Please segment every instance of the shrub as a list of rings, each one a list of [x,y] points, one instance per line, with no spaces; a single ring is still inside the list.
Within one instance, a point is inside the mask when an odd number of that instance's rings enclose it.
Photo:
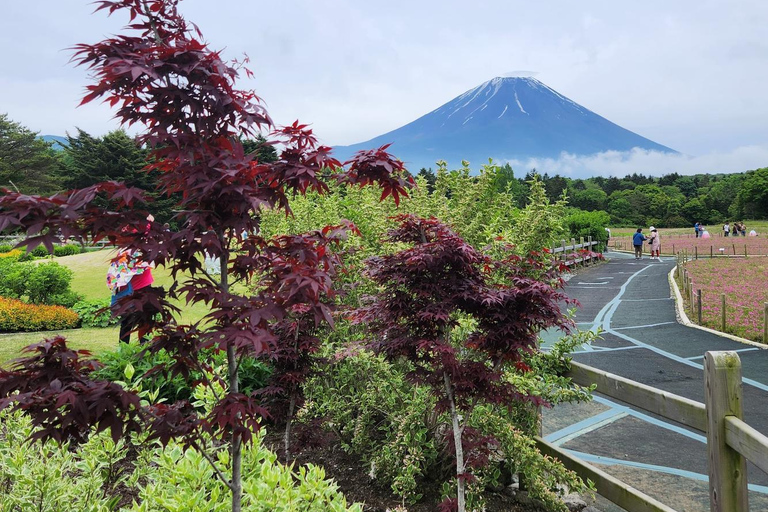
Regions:
[[[450,430],[450,415],[434,413],[435,398],[426,387],[415,385],[406,376],[411,368],[406,362],[391,363],[365,349],[354,354],[330,359],[334,362],[309,381],[306,387],[307,402],[298,419],[309,423],[316,418],[324,418],[325,426],[339,437],[342,448],[359,456],[370,465],[372,474],[379,483],[390,486],[394,493],[410,503],[417,502],[430,485],[437,491],[438,482],[451,477],[450,441],[446,435]],[[523,477],[532,496],[542,502],[547,510],[565,511],[560,490],[566,487],[575,492],[587,490],[577,477],[553,459],[543,456],[535,446],[533,438],[538,429],[536,409],[527,404],[518,404],[513,408],[484,405],[475,410],[467,419],[467,429],[497,438],[499,446],[491,464],[487,468],[477,470],[478,485],[472,487],[468,500],[479,510],[484,488],[497,488],[510,482],[513,472]],[[531,393],[538,393],[551,404],[590,400],[589,390],[575,386],[561,374],[568,369],[569,354],[574,348],[594,339],[595,333],[584,332],[563,338],[549,352],[531,354],[526,361],[533,371],[506,375],[519,389]]]
[[[15,298],[19,299],[24,295],[28,275],[32,268],[28,265],[23,265],[11,258],[0,258],[0,296],[10,298]]]
[[[60,245],[54,246],[54,256],[59,257],[80,254],[82,250],[81,246],[74,244],[66,244],[64,245]]]
[[[28,332],[76,328],[79,323],[79,317],[74,311],[60,306],[34,305],[23,302],[19,300],[0,297],[0,332]]]
[[[47,249],[44,245],[39,245],[36,247],[31,251],[30,251],[32,255],[39,258],[44,257],[46,257],[50,255]]]
[[[34,260],[36,258],[30,253],[22,250],[22,254],[18,257],[18,261],[21,262],[25,262]]]
[[[171,443],[165,450],[135,434],[128,440],[113,442],[107,431],[91,436],[86,442],[76,447],[66,443],[59,445],[52,441],[41,443],[26,443],[33,430],[30,419],[19,412],[11,413],[6,410],[0,413],[0,476],[0,510],[15,511],[30,510],[88,512],[106,512],[118,510],[129,512],[156,512],[172,510],[195,512],[229,510],[229,497],[223,484],[216,479],[210,466],[200,454],[193,449],[183,450],[177,443]],[[295,468],[278,463],[274,454],[261,445],[260,438],[245,450],[244,467],[247,474],[257,476],[244,482],[243,512],[274,510],[284,512],[318,511],[363,512],[359,505],[347,505],[346,500],[332,481],[326,479],[323,469],[311,465]],[[226,458],[227,446],[221,446],[218,457]]]
[[[126,367],[130,364],[134,367],[136,377],[142,377],[142,385],[144,389],[157,394],[158,399],[169,403],[191,398],[191,387],[188,381],[178,375],[171,377],[161,371],[148,376],[144,376],[147,372],[158,365],[167,366],[174,362],[165,350],[154,352],[141,353],[147,347],[135,341],[130,343],[120,343],[115,351],[107,352],[100,356],[100,361],[104,366],[95,373],[98,378],[113,381],[123,381]],[[240,390],[246,393],[263,388],[267,383],[270,373],[270,367],[263,362],[248,357],[241,362],[240,375]],[[226,357],[224,352],[212,355],[210,362],[213,367],[226,365]],[[201,378],[200,372],[192,371],[189,380],[194,381]],[[95,310],[93,305],[88,309]]]
[[[0,251],[0,259],[9,259],[14,261],[18,261],[19,257],[24,253],[19,249],[13,249],[8,251]]]
[[[70,269],[55,262],[51,262],[34,266],[30,266],[30,270],[26,277],[25,288],[23,294],[28,297],[29,301],[34,304],[38,304],[73,305],[78,299],[72,293],[70,289],[70,283],[74,274]]]
[[[81,320],[81,327],[97,327],[104,328],[109,326],[118,324],[118,318],[114,318],[110,310],[110,299],[104,299],[100,300],[83,300],[79,301],[72,306],[72,309],[77,312]]]
[[[71,307],[81,299],[70,288],[70,284],[73,274],[71,270],[54,262],[37,265],[15,261],[11,258],[0,258],[0,296],[19,299],[25,298],[31,303],[35,304],[58,305],[66,307]]]
[[[578,241],[582,237],[586,240],[591,236],[593,241],[597,241],[603,244],[607,241],[608,236],[605,228],[609,226],[610,221],[610,217],[605,211],[593,211],[589,212],[583,211],[578,211],[569,215],[565,218],[565,223],[569,231],[569,235]]]
[[[0,244],[0,253],[6,253],[11,251],[14,249],[12,245],[10,244]]]

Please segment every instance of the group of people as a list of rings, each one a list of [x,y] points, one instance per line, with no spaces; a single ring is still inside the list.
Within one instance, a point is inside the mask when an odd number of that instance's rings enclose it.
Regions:
[[[735,222],[732,227],[727,221],[723,226],[723,231],[725,238],[731,235],[736,236],[747,236],[746,225],[742,222]]]
[[[650,250],[651,254],[651,260],[655,260],[661,262],[660,255],[660,239],[659,234],[655,227],[651,226],[650,229],[650,235],[646,237],[642,232],[642,228],[638,228],[636,232],[633,236],[633,242],[635,258],[637,260],[642,260],[643,244],[647,241],[651,248]]]
[[[747,236],[746,224],[743,222],[736,222],[731,225],[729,222],[725,222],[722,228],[723,234],[725,237],[734,236]],[[694,225],[694,229],[696,238],[702,237],[707,238],[709,235],[704,225],[697,221]],[[753,231],[748,234],[751,236],[756,236],[756,233]]]

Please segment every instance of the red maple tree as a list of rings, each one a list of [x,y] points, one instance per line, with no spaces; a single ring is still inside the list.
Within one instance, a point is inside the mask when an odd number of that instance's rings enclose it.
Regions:
[[[210,348],[227,352],[227,387],[210,414],[203,414],[184,401],[143,407],[135,394],[112,383],[94,380],[90,374],[97,365],[86,351],[71,351],[61,336],[26,348],[30,356],[17,361],[10,370],[0,370],[0,408],[11,407],[28,412],[37,428],[33,437],[43,439],[80,439],[90,430],[109,430],[115,439],[142,428],[164,443],[174,438],[203,451],[206,435],[228,441],[231,452],[231,479],[218,468],[216,474],[232,490],[232,511],[241,510],[241,449],[267,413],[259,398],[239,391],[238,371],[242,358],[275,355],[283,362],[293,358],[296,363],[282,366],[294,370],[314,343],[285,346],[280,330],[291,329],[290,319],[299,315],[304,323],[331,322],[329,298],[333,296],[332,279],[336,258],[330,249],[351,226],[339,226],[304,235],[264,239],[259,233],[260,212],[279,208],[290,214],[290,196],[312,190],[326,193],[328,179],[359,186],[375,184],[398,202],[412,182],[401,162],[388,155],[385,147],[357,154],[345,167],[331,156],[329,147],[319,145],[308,126],[297,123],[277,129],[256,94],[234,87],[239,72],[251,73],[240,62],[228,63],[205,43],[198,28],[184,19],[177,9],[178,0],[99,0],[97,10],[129,13],[128,33],[93,44],[75,45],[73,61],[89,69],[94,79],[81,103],[102,99],[116,109],[116,116],[125,126],[138,125],[142,131],[137,140],[151,150],[146,170],[159,172],[159,190],[168,197],[178,197],[175,233],[153,223],[146,227],[145,198],[140,191],[112,181],[47,197],[28,196],[4,189],[0,201],[0,228],[27,232],[23,245],[52,247],[61,240],[95,241],[106,239],[116,247],[140,251],[143,260],[169,269],[176,282],[169,288],[147,287],[118,302],[114,313],[138,312],[140,323],[154,332],[146,351],[166,350],[174,360],[165,371],[187,377],[194,371],[211,371],[204,355]],[[276,163],[260,162],[242,149],[241,138],[270,132],[270,142],[283,148]],[[211,312],[200,323],[180,324],[172,300],[208,303]],[[206,254],[221,260],[221,276],[209,275],[202,264]],[[250,283],[255,289],[251,295],[233,294],[234,283]]]
[[[478,402],[510,406],[519,401],[544,404],[540,398],[519,392],[504,373],[509,370],[527,371],[525,355],[537,350],[538,332],[547,328],[571,329],[572,321],[561,312],[559,304],[572,302],[558,289],[564,283],[559,277],[559,268],[545,264],[541,257],[522,258],[508,251],[507,257],[494,259],[477,250],[437,219],[424,219],[409,214],[395,217],[400,226],[388,233],[388,242],[407,243],[410,247],[390,255],[372,258],[367,261],[367,274],[382,290],[352,316],[354,321],[368,325],[376,335],[371,347],[391,360],[405,358],[413,363],[413,377],[433,390],[439,412],[449,412],[451,416],[458,488],[457,499],[444,502],[445,509],[465,510],[465,481],[472,478],[469,466],[487,464],[487,448],[496,441],[462,425],[461,416],[467,417]],[[452,332],[461,318],[471,321],[472,332],[463,339],[454,339]]]

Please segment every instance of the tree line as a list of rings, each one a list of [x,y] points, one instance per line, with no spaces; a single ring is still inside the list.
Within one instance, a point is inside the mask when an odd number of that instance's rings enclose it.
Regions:
[[[545,173],[539,176],[550,201],[554,202],[566,195],[569,207],[587,212],[607,212],[611,226],[655,225],[661,227],[686,227],[698,222],[713,224],[744,219],[768,219],[768,167],[740,173],[683,175],[675,173],[654,177],[636,173],[623,177],[594,177],[586,179],[574,179]],[[59,191],[85,187],[104,181],[119,181],[146,191],[154,200],[150,207],[156,218],[165,222],[171,218],[170,206],[173,200],[156,195],[157,175],[143,171],[149,152],[121,129],[102,136],[94,136],[78,128],[74,135],[67,135],[67,145],[43,141],[29,129],[9,119],[7,114],[0,114],[0,186],[30,194],[52,194]],[[517,208],[527,207],[530,199],[530,181],[537,172],[535,168],[517,177],[510,164],[500,165],[495,177],[495,186],[498,192],[508,193]],[[276,159],[276,150],[262,138],[243,140],[245,152],[256,152],[259,162],[270,162]],[[436,172],[422,167],[418,174],[424,178],[430,188],[434,187]]]
[[[706,174],[684,175],[676,173],[655,177],[635,173],[624,177],[594,177],[586,179],[573,179],[557,175],[551,176],[546,173],[540,176],[550,201],[556,201],[566,195],[569,207],[588,212],[606,211],[610,218],[610,224],[616,226],[637,226],[682,227],[691,226],[696,222],[711,224],[744,219],[768,219],[768,167],[734,174]],[[507,190],[515,199],[518,207],[525,207],[529,198],[529,184],[532,177],[538,172],[534,169],[517,179],[509,163],[501,166],[500,178],[498,182],[499,190]],[[435,173],[430,169],[422,168],[419,174],[430,183],[434,183]]]

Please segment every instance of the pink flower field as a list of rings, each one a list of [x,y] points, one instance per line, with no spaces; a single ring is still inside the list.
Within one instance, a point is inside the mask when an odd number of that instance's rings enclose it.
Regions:
[[[658,230],[661,242],[661,255],[671,255],[686,251],[692,257],[697,253],[700,258],[708,258],[711,254],[715,256],[722,255],[733,255],[744,256],[746,251],[747,255],[761,255],[768,256],[768,237],[763,234],[755,237],[746,236],[730,237],[724,237],[719,234],[708,238],[696,238],[692,235],[675,234],[671,233],[667,234],[663,228]],[[622,236],[611,239],[610,248],[631,251],[632,247],[632,236]],[[644,252],[650,252],[647,242],[644,246]],[[648,235],[645,229],[644,234]]]
[[[688,262],[685,267],[692,279],[694,290],[702,289],[702,322],[705,327],[721,330],[721,294],[726,294],[726,332],[755,341],[763,341],[763,316],[764,303],[768,302],[768,258],[754,257],[756,258],[706,258]],[[686,312],[690,312],[690,305],[687,304]],[[688,315],[695,321],[696,315]]]

